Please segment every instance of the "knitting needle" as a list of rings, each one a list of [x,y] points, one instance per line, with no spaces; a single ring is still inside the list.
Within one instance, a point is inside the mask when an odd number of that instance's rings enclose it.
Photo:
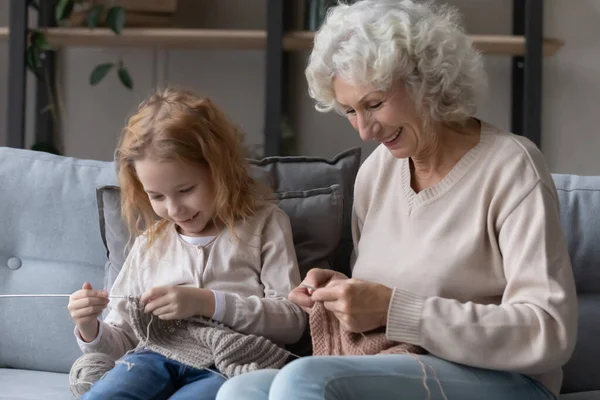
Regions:
[[[306,284],[302,283],[301,286],[303,286],[308,289],[309,294],[311,294],[314,290],[315,292],[315,288],[313,286]]]
[[[72,295],[68,294],[12,294],[8,295],[0,295],[0,298],[13,298],[34,297],[69,297]],[[108,298],[121,298],[123,299],[128,297],[129,296],[119,295],[109,295]]]

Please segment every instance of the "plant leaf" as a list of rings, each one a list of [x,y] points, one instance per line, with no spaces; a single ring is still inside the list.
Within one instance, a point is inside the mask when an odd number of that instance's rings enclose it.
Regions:
[[[26,53],[26,64],[28,69],[37,76],[39,76],[39,65],[35,63],[40,59],[35,57],[35,48],[31,46],[27,48]]]
[[[56,22],[59,23],[65,19],[69,18],[73,10],[74,4],[74,0],[58,0],[58,3],[56,4],[55,13]]]
[[[51,50],[51,46],[50,46],[44,33],[43,33],[39,31],[33,31],[30,38],[32,46],[42,51]]]
[[[125,11],[123,7],[118,6],[114,6],[109,9],[107,17],[107,24],[111,30],[117,34],[120,34],[122,30],[125,25]]]
[[[90,29],[94,29],[99,24],[100,18],[105,7],[101,4],[97,4],[88,12],[87,19],[87,24]]]
[[[131,77],[126,68],[122,65],[121,65],[118,70],[118,76],[122,84],[129,89],[133,89],[133,82]]]
[[[91,85],[95,85],[99,83],[115,65],[114,63],[105,63],[96,66],[90,75],[90,76],[89,80]]]

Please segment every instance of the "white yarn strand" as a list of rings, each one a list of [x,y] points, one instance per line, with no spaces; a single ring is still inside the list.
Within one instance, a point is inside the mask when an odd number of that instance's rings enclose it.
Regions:
[[[68,294],[8,294],[6,295],[0,295],[0,298],[37,298],[35,297],[44,298],[51,297],[64,298],[68,298],[72,295]],[[120,295],[109,295],[108,298],[127,298],[130,296]]]

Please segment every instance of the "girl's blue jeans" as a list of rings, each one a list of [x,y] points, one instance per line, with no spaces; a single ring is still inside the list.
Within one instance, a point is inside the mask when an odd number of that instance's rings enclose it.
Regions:
[[[208,370],[195,369],[148,350],[141,350],[127,355],[121,359],[129,365],[120,362],[100,380],[96,382],[82,398],[86,400],[106,399],[117,400],[160,400],[164,399],[183,400],[214,400],[219,389],[225,380],[222,376]]]
[[[217,400],[362,400],[370,399],[385,400],[424,400],[428,398],[434,400],[507,400],[555,400],[555,396],[540,383],[524,375],[516,373],[485,370],[459,365],[431,356],[418,356],[427,369],[426,387],[423,380],[424,374],[421,364],[410,355],[377,355],[375,356],[351,356],[307,357],[293,361],[280,370],[262,370],[241,375],[228,380],[218,392]],[[431,393],[429,398],[426,390]]]

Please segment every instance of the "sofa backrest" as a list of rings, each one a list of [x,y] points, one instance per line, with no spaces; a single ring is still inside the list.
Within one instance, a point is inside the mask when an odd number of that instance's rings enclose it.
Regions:
[[[38,152],[0,147],[0,294],[69,294],[78,289],[87,279],[95,288],[103,285],[106,251],[100,238],[96,200],[96,186],[116,183],[113,163],[79,160]],[[73,335],[74,325],[67,310],[68,297],[52,298],[0,298],[0,367],[18,368],[60,372],[68,372],[73,361],[81,354]]]
[[[120,215],[120,203],[114,163],[81,160],[25,150],[0,148],[0,294],[69,294],[80,288],[85,280],[97,288],[110,288],[123,263],[129,237]],[[290,217],[297,252],[303,272],[314,266],[334,268],[347,265],[351,243],[349,223],[354,181],[360,164],[361,152],[356,148],[345,151],[332,159],[309,157],[271,157],[251,162],[251,174],[274,189],[279,204]],[[74,360],[81,355],[73,335],[74,326],[67,311],[68,298],[0,298],[0,367],[31,369],[56,372],[68,372]]]
[[[561,223],[567,239],[578,293],[579,311],[579,321],[578,338],[574,354],[564,369],[563,393],[593,390],[600,390],[600,370],[596,367],[600,356],[600,279],[600,177],[596,177],[554,174],[553,177],[556,185],[561,207]]]
[[[113,163],[81,160],[25,150],[0,148],[0,294],[70,294],[88,280],[94,287],[103,287],[109,277],[106,271],[108,250],[101,238],[100,221],[107,217],[98,206],[96,196],[98,188],[117,185]],[[567,175],[553,175],[561,204],[561,222],[567,238],[578,291],[580,323],[577,345],[573,356],[565,368],[564,393],[600,389],[600,372],[593,368],[600,357],[600,261],[600,177],[586,177]],[[73,336],[73,324],[66,309],[68,298],[0,298],[0,367],[31,369],[67,373],[72,363],[80,354]],[[273,158],[253,163],[253,174],[280,192],[310,190],[337,183],[342,184],[344,230],[342,237],[348,239],[352,186],[360,158],[360,152],[350,151],[331,161],[313,158]],[[313,181],[322,167],[328,169],[327,180],[321,183]],[[307,176],[313,180],[307,184]]]

